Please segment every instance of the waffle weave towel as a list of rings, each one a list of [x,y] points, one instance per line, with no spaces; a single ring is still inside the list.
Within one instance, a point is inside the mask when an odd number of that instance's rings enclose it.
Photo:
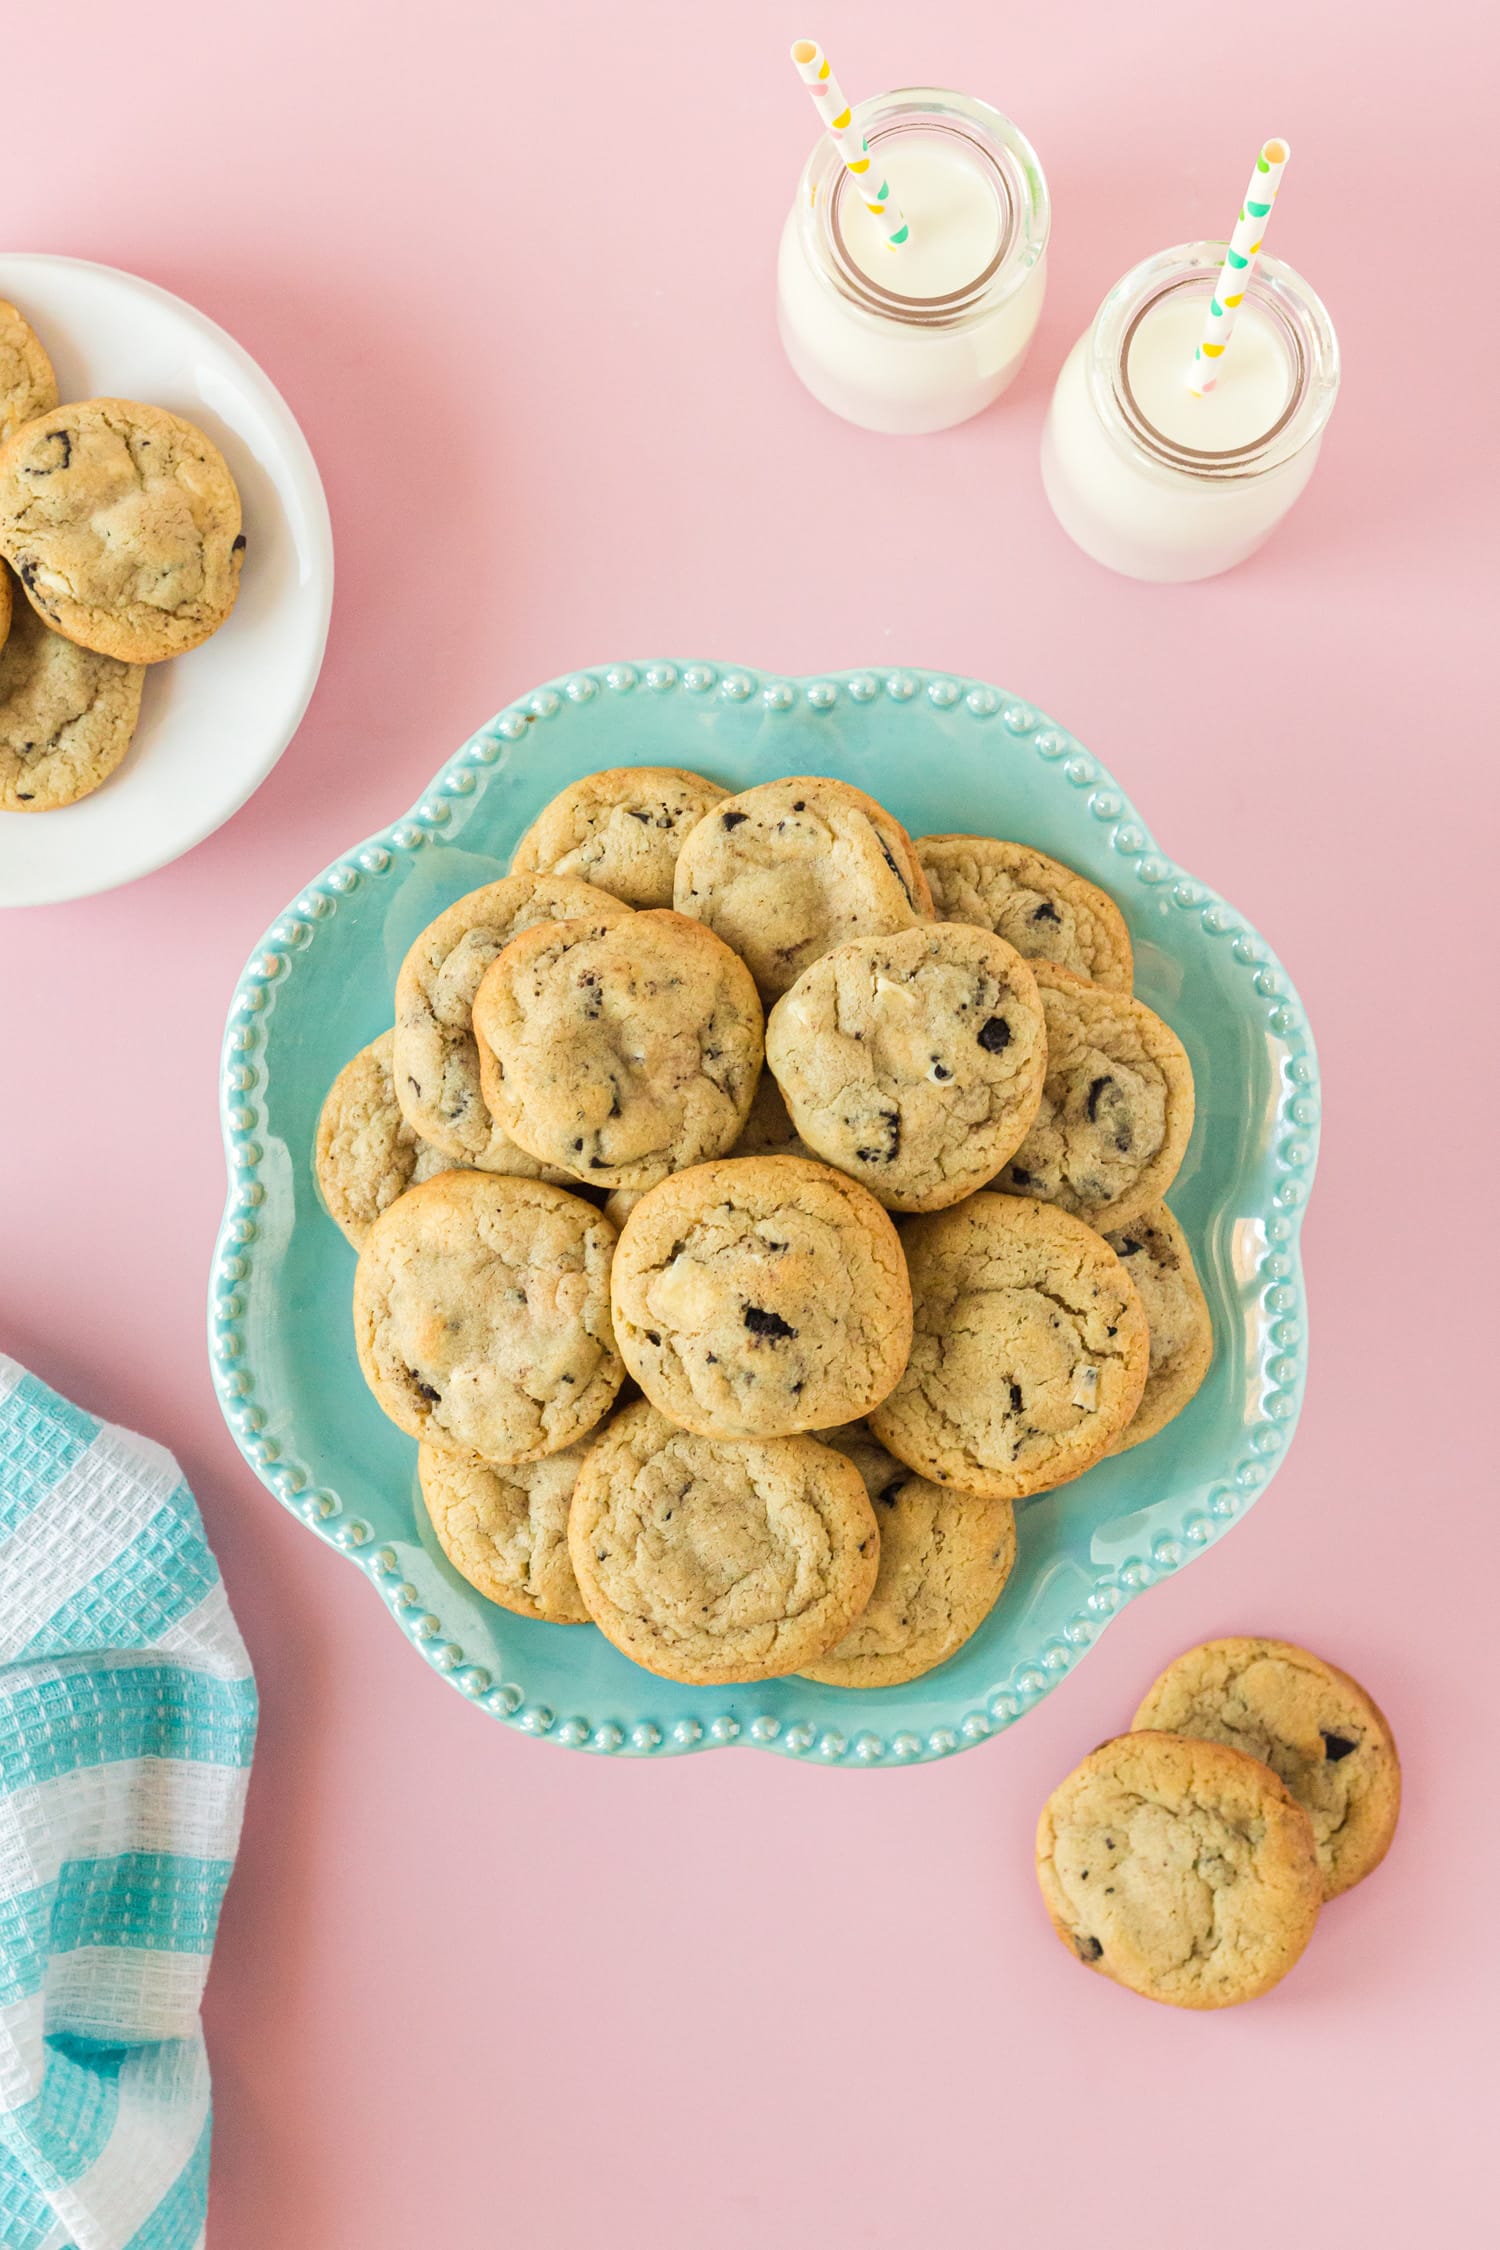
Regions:
[[[257,1714],[254,1682],[195,1503],[172,1457],[154,1443],[94,1420],[0,1354],[0,2242],[6,2250],[195,2250],[204,2238],[209,2146],[209,2079],[198,2011],[220,1906],[237,1845]]]

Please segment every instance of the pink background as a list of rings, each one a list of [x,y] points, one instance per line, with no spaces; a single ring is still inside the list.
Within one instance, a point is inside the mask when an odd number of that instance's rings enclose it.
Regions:
[[[244,1844],[209,1993],[218,2103],[211,2250],[411,2250],[440,2241],[571,2250],[813,2250],[973,2242],[1250,2247],[1478,2238],[1479,2150],[1490,2138],[1495,1976],[1493,1725],[1493,1270],[1477,1243],[1493,1216],[1493,822],[1493,297],[1477,255],[1495,211],[1493,126],[1477,6],[1270,1],[1245,9],[823,0],[816,16],[678,1],[263,1],[253,10],[160,0],[149,15],[78,0],[6,113],[4,223],[13,246],[78,253],[148,274],[224,322],[283,386],[324,469],[340,576],[326,671],[299,740],[248,809],[184,862],[110,898],[0,919],[2,1341],[66,1391],[174,1446],[199,1495],[260,1674],[265,1716]],[[345,845],[393,817],[470,728],[515,694],[576,664],[667,652],[798,671],[896,659],[985,676],[1051,710],[1114,769],[1172,853],[1235,900],[1282,952],[1310,1008],[1327,1077],[1327,1138],[1307,1233],[1315,1351],[1302,1434],[1275,1486],[1225,1544],[1128,1612],[1084,1666],[1014,1733],[944,1765],[862,1777],[740,1752],[653,1765],[587,1759],[512,1735],[465,1704],[403,1644],[365,1584],[280,1510],[236,1457],[213,1400],[202,1342],[205,1273],[222,1194],[214,1073],[227,995],[250,944],[293,891]],[[1392,1715],[1406,1760],[1407,1815],[1387,1867],[1330,1911],[1297,1975],[1257,2006],[1206,2019],[1153,2008],[1078,1969],[1047,1932],[1030,1869],[1038,1803],[1177,1649],[1226,1629],[1299,1637],[1363,1676]],[[1274,243],[1325,295],[1342,335],[1346,387],[1313,488],[1270,552],[1232,577],[1183,590],[1136,587],[1086,563],[1051,522],[1035,462],[1049,380],[1106,286],[1137,256],[1228,224],[1255,144],[1273,130],[1295,143]],[[783,369],[771,324],[773,247],[811,127],[784,45],[819,33],[855,94],[921,78],[992,97],[1034,137],[1055,195],[1053,287],[1030,368],[1001,409],[948,436],[882,441],[830,420]]]

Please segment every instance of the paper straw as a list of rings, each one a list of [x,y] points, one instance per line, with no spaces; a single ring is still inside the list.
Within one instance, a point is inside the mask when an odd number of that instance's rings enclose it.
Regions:
[[[1221,359],[1231,340],[1235,320],[1253,272],[1290,151],[1287,141],[1275,138],[1263,144],[1211,299],[1203,333],[1187,378],[1191,394],[1202,398],[1216,386]]]
[[[888,181],[872,172],[871,152],[865,136],[852,130],[852,111],[832,73],[828,59],[816,41],[799,40],[790,49],[792,60],[812,96],[816,111],[867,210],[879,221],[889,249],[897,250],[909,240],[910,229],[902,211],[891,197]]]

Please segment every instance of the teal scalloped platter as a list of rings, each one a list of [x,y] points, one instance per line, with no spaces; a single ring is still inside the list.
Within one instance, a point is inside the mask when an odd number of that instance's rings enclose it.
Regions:
[[[298,894],[255,950],[234,993],[223,1052],[222,1109],[230,1188],[210,1280],[210,1348],[218,1392],[235,1442],[275,1498],[366,1575],[403,1635],[461,1694],[506,1724],[552,1742],[603,1753],[663,1756],[744,1743],[828,1765],[882,1766],[949,1756],[1008,1728],[1077,1665],[1122,1606],[1188,1563],[1232,1528],[1273,1476],[1295,1429],[1305,1377],[1305,1327],[1298,1233],[1317,1153],[1318,1091],[1314,1046],[1297,996],[1269,948],[1231,907],[1163,856],[1109,773],[1062,728],[1018,699],[985,684],[911,669],[782,680],[733,666],[655,661],[580,671],[516,702],[459,749],[407,816],[344,856]],[[436,1546],[415,1491],[415,1446],[380,1413],[357,1370],[349,1308],[355,1255],[319,1204],[311,1153],[323,1094],[345,1059],[390,1024],[395,971],[419,930],[456,897],[504,873],[519,836],[552,794],[589,771],[637,762],[699,769],[733,790],[796,772],[842,776],[884,801],[912,832],[977,831],[1025,840],[1080,869],[1120,900],[1136,946],[1137,991],[1184,1039],[1197,1078],[1197,1126],[1171,1200],[1188,1233],[1212,1309],[1217,1353],[1209,1376],[1188,1409],[1156,1438],[1018,1510],[1018,1565],[987,1624],[945,1665],[906,1686],[851,1692],[793,1677],[725,1690],[677,1686],[636,1668],[591,1626],[547,1626],[494,1606],[455,1573]]]

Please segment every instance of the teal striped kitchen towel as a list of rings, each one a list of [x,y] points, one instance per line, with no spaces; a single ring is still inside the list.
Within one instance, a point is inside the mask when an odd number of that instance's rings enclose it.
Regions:
[[[0,1354],[0,2244],[7,2250],[193,2250],[204,2241],[210,2122],[209,2075],[198,2013],[220,1906],[237,1847],[256,1722],[255,1682],[194,1502],[173,1458],[154,1443],[93,1419]]]

